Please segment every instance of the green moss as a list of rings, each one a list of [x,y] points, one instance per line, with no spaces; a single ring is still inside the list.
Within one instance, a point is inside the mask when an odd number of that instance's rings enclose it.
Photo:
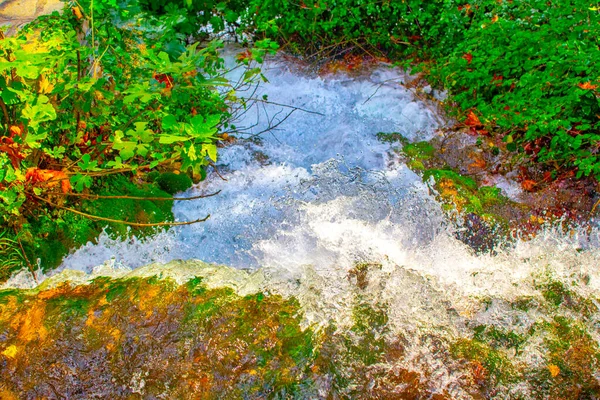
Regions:
[[[562,283],[557,281],[553,281],[548,284],[543,288],[542,293],[544,299],[555,306],[559,306],[569,295],[570,297],[570,292],[566,289]]]
[[[156,182],[163,191],[172,195],[178,192],[184,191],[190,188],[193,183],[190,177],[185,174],[176,174],[172,172],[167,172],[160,175],[156,180]]]
[[[0,310],[0,350],[8,343],[18,348],[13,360],[16,366],[26,362],[33,368],[23,373],[9,368],[0,369],[0,381],[21,385],[23,392],[53,396],[39,388],[39,377],[58,365],[69,365],[68,374],[57,374],[52,388],[66,394],[72,387],[74,377],[83,376],[91,367],[98,375],[92,390],[77,394],[88,398],[99,390],[115,394],[141,365],[160,380],[146,382],[143,397],[167,396],[171,398],[315,398],[311,366],[316,356],[312,330],[301,329],[300,307],[297,301],[265,293],[258,293],[242,297],[227,288],[207,289],[198,277],[181,286],[153,277],[116,280],[97,278],[89,285],[74,287],[65,285],[30,295],[19,310]],[[3,291],[0,298],[7,299],[14,295],[14,291]],[[123,362],[134,356],[137,363]]]
[[[403,145],[405,145],[409,143],[408,139],[401,134],[397,132],[393,132],[389,133],[385,132],[378,132],[376,135],[377,139],[385,143],[399,143]]]
[[[474,328],[474,339],[486,343],[495,348],[501,347],[506,348],[513,348],[518,351],[524,344],[527,340],[527,336],[514,332],[514,331],[502,329],[492,325],[479,325]]]
[[[535,331],[544,337],[544,343],[547,349],[545,366],[532,372],[532,380],[536,383],[535,387],[539,397],[552,398],[563,398],[570,399],[593,398],[600,392],[600,384],[595,376],[600,367],[600,350],[598,344],[587,331],[586,326],[580,322],[563,316],[556,316],[553,320],[540,322],[535,325]],[[556,369],[553,376],[550,372],[549,365]]]
[[[459,187],[466,189],[470,191],[477,191],[477,183],[473,178],[464,176],[450,169],[430,169],[423,172],[423,179],[427,180],[432,176],[437,183],[445,179],[451,181]]]
[[[435,150],[433,146],[429,142],[421,141],[422,142],[408,143],[403,146],[402,152],[409,158],[413,160],[428,160],[432,158],[434,154]]]
[[[157,228],[145,227],[141,228],[131,227],[124,224],[94,220],[73,213],[61,211],[50,212],[45,210],[38,210],[38,215],[29,219],[30,223],[23,225],[20,235],[21,242],[30,261],[35,264],[35,260],[40,259],[40,266],[43,271],[51,270],[60,265],[64,256],[74,249],[96,239],[104,229],[111,235],[123,237],[133,234],[141,237],[155,233]],[[173,202],[169,200],[97,199],[84,201],[75,208],[92,215],[107,218],[132,222],[155,223],[173,220],[172,209]],[[170,199],[170,195],[160,189],[156,185],[146,183],[134,184],[125,176],[108,176],[100,182],[95,194],[110,196],[156,197]],[[11,271],[9,271],[0,278],[7,279]]]
[[[539,286],[538,286],[545,300],[553,307],[564,307],[582,315],[582,317],[589,317],[598,312],[597,302],[593,299],[587,299],[581,296],[574,291],[567,288],[564,283],[555,280],[551,280]]]
[[[88,298],[79,296],[69,296],[61,295],[48,300],[46,305],[47,321],[47,326],[52,327],[59,321],[71,321],[74,319],[85,317],[92,303],[92,300]]]
[[[495,348],[494,346],[476,339],[471,339],[461,338],[451,345],[451,354],[456,358],[461,359],[465,359],[472,362],[480,363],[485,369],[486,375],[489,374],[489,378],[495,383],[505,383],[518,381],[520,377],[517,370],[511,362],[504,350]]]
[[[171,209],[174,203],[170,200],[141,200],[124,198],[122,199],[99,199],[86,202],[84,207],[89,213],[111,219],[142,223],[154,223],[174,220]],[[114,176],[106,178],[98,192],[99,195],[113,196],[152,197],[169,199],[171,195],[153,184],[134,184],[126,176]],[[157,229],[149,227],[131,227],[124,224],[113,222],[99,222],[94,224],[97,232],[106,226],[109,233],[121,237],[125,237],[132,233],[138,236],[143,236],[155,233]]]
[[[354,357],[361,361],[366,366],[371,365],[380,361],[386,350],[385,333],[388,329],[387,323],[388,323],[387,307],[379,304],[374,305],[358,296],[352,313],[354,324],[351,328],[352,335],[346,338],[346,345],[350,353]]]
[[[526,312],[533,308],[538,306],[538,305],[534,298],[530,296],[524,296],[526,297],[521,297],[517,299],[511,303],[511,308],[525,312]]]

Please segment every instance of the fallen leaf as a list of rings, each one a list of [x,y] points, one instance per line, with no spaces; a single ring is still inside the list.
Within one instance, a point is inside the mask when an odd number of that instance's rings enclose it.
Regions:
[[[17,126],[11,126],[9,131],[12,138],[13,137],[19,135],[22,133],[21,128]]]
[[[547,367],[550,373],[553,378],[559,375],[560,371],[560,369],[558,366],[551,364]]]
[[[524,190],[529,192],[533,191],[535,187],[537,184],[535,181],[528,179],[521,181],[521,185]]]
[[[472,62],[473,56],[471,53],[466,53],[461,57],[464,59],[466,59],[468,64],[470,64]]]

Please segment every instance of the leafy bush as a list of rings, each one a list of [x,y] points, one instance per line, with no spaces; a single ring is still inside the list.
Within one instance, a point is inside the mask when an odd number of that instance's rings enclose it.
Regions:
[[[223,43],[214,41],[201,46],[198,42],[185,47],[184,34],[177,30],[177,22],[185,19],[185,12],[159,17],[132,14],[134,9],[120,10],[114,6],[115,0],[98,0],[94,5],[74,3],[61,15],[55,14],[39,18],[12,37],[0,37],[0,226],[15,230],[30,229],[42,215],[50,215],[50,230],[54,229],[66,211],[105,221],[107,217],[87,214],[81,209],[99,193],[104,177],[112,175],[140,176],[152,170],[175,170],[202,176],[206,166],[217,161],[218,130],[231,127],[230,105],[241,101],[235,95],[237,89],[261,79],[260,70],[254,63],[265,51],[258,47],[247,53],[239,63],[248,70],[234,87],[224,76],[225,70],[218,52]],[[137,222],[128,217],[123,223],[136,226]],[[272,45],[267,41],[263,47],[270,50]]]
[[[600,31],[600,14],[585,1],[550,2],[538,0],[529,2],[490,2],[486,10],[473,9],[473,23],[450,55],[432,68],[433,75],[454,93],[454,100],[465,110],[474,110],[481,115],[482,124],[503,135],[509,149],[517,150],[517,142],[532,160],[546,163],[555,170],[562,168],[576,168],[578,177],[585,175],[600,176],[600,160],[598,153],[600,134],[600,108],[598,86],[600,63],[599,35]]]
[[[239,0],[222,0],[218,1],[210,0],[204,0],[200,1],[192,0],[140,0],[139,4],[142,9],[156,15],[161,15],[176,14],[184,10],[187,17],[178,22],[176,27],[178,32],[188,35],[198,36],[199,35],[208,36],[208,26],[212,32],[219,32],[224,31],[228,27],[233,31],[237,25],[240,15],[245,8],[247,2]]]
[[[556,1],[536,0],[526,2],[494,0],[474,0],[470,2],[455,0],[422,1],[329,0],[290,2],[283,0],[252,0],[245,21],[248,29],[288,44],[288,48],[319,56],[340,54],[351,49],[363,52],[387,54],[404,65],[426,73],[431,82],[448,89],[451,95],[449,105],[458,104],[463,113],[471,112],[472,117],[465,122],[479,134],[502,135],[508,149],[527,156],[531,162],[543,162],[548,172],[562,169],[575,170],[578,177],[590,175],[600,176],[600,106],[598,101],[600,81],[600,10],[587,0]]]

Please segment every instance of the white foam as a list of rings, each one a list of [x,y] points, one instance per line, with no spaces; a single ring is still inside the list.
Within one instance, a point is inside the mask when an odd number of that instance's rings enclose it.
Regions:
[[[375,139],[378,132],[399,132],[411,140],[427,140],[435,134],[438,117],[398,84],[404,74],[384,66],[365,78],[307,76],[290,71],[286,66],[272,61],[264,71],[270,82],[262,86],[255,97],[267,94],[270,101],[321,113],[295,112],[275,131],[262,134],[260,143],[248,141],[220,150],[219,169],[226,182],[214,174],[184,194],[193,195],[221,190],[220,195],[196,201],[177,202],[173,210],[177,220],[185,221],[212,214],[208,222],[172,229],[148,239],[113,240],[103,233],[96,244],[88,244],[65,258],[61,268],[88,272],[105,263],[128,268],[178,259],[198,259],[211,263],[261,270],[260,284],[251,287],[297,297],[303,308],[306,326],[336,321],[341,327],[350,325],[353,300],[359,292],[387,305],[390,328],[415,335],[407,358],[417,369],[426,370],[459,399],[464,396],[454,383],[462,372],[440,362],[418,338],[421,331],[440,330],[452,336],[466,334],[465,322],[470,319],[524,331],[537,316],[518,314],[502,303],[523,295],[539,296],[535,283],[554,276],[585,296],[600,294],[598,229],[564,234],[559,228],[547,227],[533,240],[516,242],[515,246],[496,255],[478,255],[454,237],[441,209],[419,177],[404,165],[388,161],[389,146]],[[379,263],[369,274],[369,288],[359,290],[349,277],[349,271],[359,262]],[[248,137],[265,129],[267,120],[283,108],[267,103],[258,110],[258,124],[246,133]],[[257,114],[250,112],[237,126],[253,126],[257,120]],[[495,299],[488,311],[481,311],[482,299]],[[24,274],[8,282],[13,286],[24,286]],[[193,266],[187,265],[185,278]],[[513,190],[505,183],[503,190]]]

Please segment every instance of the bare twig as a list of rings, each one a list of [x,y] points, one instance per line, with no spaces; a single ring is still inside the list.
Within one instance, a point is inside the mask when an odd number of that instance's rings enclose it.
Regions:
[[[210,164],[213,168],[216,174],[224,181],[228,181],[227,179],[222,176],[218,170],[217,166],[213,163],[211,162]]]
[[[14,230],[16,238],[24,258],[27,264],[29,270],[32,275],[35,282],[38,283],[38,280],[34,270],[33,266],[29,260],[22,244],[15,226]]]
[[[201,195],[190,197],[182,197],[178,198],[174,197],[149,197],[137,196],[117,195],[113,196],[107,195],[99,195],[79,193],[55,193],[61,195],[68,196],[72,196],[95,200],[98,199],[121,199],[138,200],[161,201],[186,201],[210,197],[218,195],[222,191],[218,191],[210,194],[205,195]]]
[[[135,227],[147,227],[170,226],[178,226],[189,225],[201,222],[204,222],[210,218],[210,214],[203,218],[192,221],[182,222],[171,222],[149,223],[139,223],[113,219],[97,216],[79,211],[68,207],[64,207],[56,204],[44,198],[38,196],[30,192],[26,192],[31,196],[56,208],[71,212],[85,217],[90,219],[123,224]]]

